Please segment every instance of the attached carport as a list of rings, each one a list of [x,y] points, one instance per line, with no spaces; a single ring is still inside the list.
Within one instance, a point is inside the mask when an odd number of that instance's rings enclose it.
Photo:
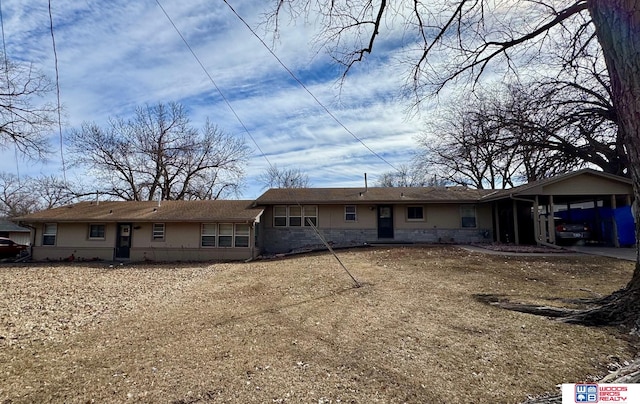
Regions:
[[[634,222],[631,214],[632,196],[632,187],[630,179],[588,169],[581,170],[530,183],[510,189],[497,191],[484,197],[483,201],[492,203],[494,224],[494,238],[496,242],[522,244],[557,244],[555,232],[556,225],[560,223],[585,223],[592,233],[588,243],[618,247],[635,244]]]

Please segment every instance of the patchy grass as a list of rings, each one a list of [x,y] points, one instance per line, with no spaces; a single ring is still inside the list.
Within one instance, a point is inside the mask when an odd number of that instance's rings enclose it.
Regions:
[[[556,384],[597,379],[607,373],[609,363],[631,359],[635,352],[632,343],[617,329],[584,327],[559,323],[542,317],[507,311],[480,303],[473,296],[477,294],[497,294],[528,303],[560,304],[560,298],[587,298],[609,293],[625,285],[633,271],[633,263],[589,256],[536,258],[483,255],[449,247],[397,247],[339,251],[340,259],[363,286],[357,289],[331,254],[317,254],[248,263],[136,265],[112,268],[107,265],[9,266],[0,268],[0,403],[45,402],[157,402],[180,403],[232,402],[302,402],[327,403],[350,402],[457,402],[512,403],[555,389]]]

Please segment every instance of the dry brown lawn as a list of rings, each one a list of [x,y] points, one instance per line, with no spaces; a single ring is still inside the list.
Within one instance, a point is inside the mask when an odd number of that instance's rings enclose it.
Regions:
[[[618,289],[630,279],[633,263],[594,257],[506,257],[474,253],[452,247],[393,247],[338,251],[339,258],[363,286],[357,289],[332,255],[323,253],[247,263],[129,265],[109,268],[109,264],[73,265],[17,265],[0,267],[0,403],[88,402],[241,403],[470,403],[519,403],[531,396],[554,390],[559,383],[590,380],[606,375],[609,363],[632,359],[635,345],[619,329],[592,328],[563,324],[546,318],[504,310],[478,302],[473,295],[493,292],[519,301],[561,305],[559,298],[591,297]]]

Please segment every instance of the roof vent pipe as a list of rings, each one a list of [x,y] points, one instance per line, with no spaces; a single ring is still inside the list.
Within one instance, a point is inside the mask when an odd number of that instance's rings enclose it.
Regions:
[[[99,205],[99,192],[100,191],[96,190],[96,205]]]
[[[367,192],[368,188],[367,177],[367,173],[364,173],[364,180],[365,188],[365,192]]]

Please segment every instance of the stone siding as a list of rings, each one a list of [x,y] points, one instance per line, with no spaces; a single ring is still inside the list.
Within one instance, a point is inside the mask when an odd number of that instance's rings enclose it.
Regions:
[[[326,241],[333,245],[356,245],[368,243],[382,243],[386,242],[399,243],[405,242],[410,243],[456,243],[491,242],[493,233],[488,229],[394,229],[394,239],[377,239],[377,229],[318,229]],[[323,243],[312,229],[307,227],[281,227],[263,229],[262,235],[262,251],[269,253],[284,253],[299,248],[321,245]]]

